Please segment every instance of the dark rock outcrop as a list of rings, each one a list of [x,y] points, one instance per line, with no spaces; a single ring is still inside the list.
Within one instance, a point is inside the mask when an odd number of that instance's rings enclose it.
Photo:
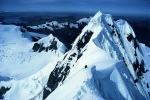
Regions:
[[[33,51],[34,52],[38,52],[36,51],[40,52],[44,51],[48,52],[48,50],[52,50],[50,51],[57,50],[58,49],[57,44],[57,40],[56,42],[55,37],[51,42],[50,40],[49,46],[45,47],[44,48],[44,43],[35,43],[32,49]]]
[[[0,90],[0,99],[3,99],[3,96],[10,88],[1,87]]]

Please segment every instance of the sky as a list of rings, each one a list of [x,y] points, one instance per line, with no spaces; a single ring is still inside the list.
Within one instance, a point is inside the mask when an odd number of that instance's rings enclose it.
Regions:
[[[150,14],[150,0],[0,0],[0,11],[6,11],[23,12],[85,12],[94,13],[98,11],[101,11],[107,13],[125,14]]]

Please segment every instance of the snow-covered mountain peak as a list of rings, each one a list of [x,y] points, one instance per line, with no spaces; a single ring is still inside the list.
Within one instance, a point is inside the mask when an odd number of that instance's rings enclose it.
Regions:
[[[51,43],[53,39],[55,39],[51,33],[50,35],[49,35],[46,37],[39,40],[39,41],[37,42],[43,44],[41,43],[45,44],[42,46],[47,47],[50,43],[50,41]],[[57,39],[56,38],[56,40],[57,40]]]
[[[96,13],[94,17],[91,18],[90,22],[94,23],[95,25],[99,25],[101,22],[102,17],[102,13],[100,11]]]
[[[37,42],[42,44],[42,42],[44,47],[50,46],[49,45],[52,41],[56,39],[57,42],[58,40],[58,39],[54,37],[53,36],[51,33],[50,35],[46,37],[39,40],[39,41]]]
[[[44,51],[48,52],[49,50],[53,51],[53,50],[58,52],[59,50],[61,53],[65,53],[66,49],[65,45],[58,40],[57,38],[53,37],[53,36],[51,33],[50,35],[46,37],[39,40],[37,40],[39,41],[35,43],[32,49],[33,49],[34,52],[38,51],[39,52]]]
[[[93,21],[93,19],[97,19],[102,16],[102,12],[98,11],[94,16],[92,19]]]
[[[142,66],[137,68],[137,63],[141,63],[142,55],[141,57],[141,52],[137,47],[139,44],[136,39],[133,30],[129,24],[125,20],[125,24],[118,25],[117,22],[114,21],[112,16],[108,14],[102,14],[101,12],[97,12],[93,18],[91,18],[90,22],[83,29],[80,35],[76,39],[73,44],[71,49],[64,56],[63,60],[59,61],[50,75],[49,80],[43,94],[44,100],[48,96],[48,99],[54,99],[55,95],[63,90],[67,87],[72,85],[73,80],[79,80],[73,86],[73,87],[68,89],[68,91],[76,91],[69,94],[69,99],[81,99],[86,100],[88,95],[92,95],[92,97],[98,100],[102,98],[110,100],[130,99],[135,99],[139,100],[143,99],[147,99],[149,89],[148,89],[146,84],[148,84],[144,75],[146,71]],[[68,92],[62,94],[58,99],[64,99]],[[90,85],[95,86],[91,90]],[[92,92],[92,94],[88,91],[89,88]],[[112,91],[116,91],[114,96]],[[87,73],[84,76],[84,70]],[[144,76],[143,80],[139,78]],[[110,86],[110,84],[114,84],[114,86]],[[108,83],[111,83],[106,86],[104,86]],[[91,79],[94,81],[88,81]],[[122,96],[124,97],[120,97],[120,93]],[[47,94],[50,94],[49,97]],[[78,87],[80,88],[73,88]],[[144,81],[144,83],[141,82]],[[129,35],[134,35],[132,36]],[[94,91],[94,96],[93,94]]]
[[[50,35],[46,37],[39,40],[37,40],[39,41],[35,43],[32,49],[33,49],[34,52],[38,52],[36,51],[40,52],[43,51],[47,52],[50,51],[48,50],[57,52],[60,51],[61,53],[65,53],[66,49],[67,49],[64,44],[60,42],[57,38],[53,37],[53,36],[51,33]]]

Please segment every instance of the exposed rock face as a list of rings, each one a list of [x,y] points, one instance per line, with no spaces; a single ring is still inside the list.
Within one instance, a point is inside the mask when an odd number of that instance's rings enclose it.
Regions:
[[[33,47],[34,48],[32,48],[34,52],[38,52],[37,51],[39,52],[44,51],[48,52],[48,50],[54,51],[52,50],[57,50],[57,40],[56,42],[54,37],[53,41],[52,41],[49,43],[50,45],[46,47],[44,47],[44,43],[39,43],[41,44],[35,43]]]
[[[1,87],[0,90],[0,99],[3,99],[3,96],[10,88]]]

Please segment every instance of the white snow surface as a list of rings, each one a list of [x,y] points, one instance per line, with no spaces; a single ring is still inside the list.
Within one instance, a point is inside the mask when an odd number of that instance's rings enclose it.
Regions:
[[[20,30],[18,26],[10,25],[0,25],[0,87],[4,86],[5,87],[10,87],[10,90],[4,95],[4,99],[9,100],[25,100],[33,98],[35,96],[43,90],[44,84],[46,84],[49,75],[51,70],[53,70],[58,59],[61,58],[65,51],[66,47],[57,39],[56,40],[58,45],[58,49],[55,53],[55,51],[49,51],[47,52],[43,51],[39,53],[37,52],[33,52],[32,49],[34,43],[26,38],[22,37],[23,32],[20,32]],[[43,38],[37,42],[43,42],[45,46],[46,45],[52,41],[54,37],[52,35],[48,35],[50,36]]]

